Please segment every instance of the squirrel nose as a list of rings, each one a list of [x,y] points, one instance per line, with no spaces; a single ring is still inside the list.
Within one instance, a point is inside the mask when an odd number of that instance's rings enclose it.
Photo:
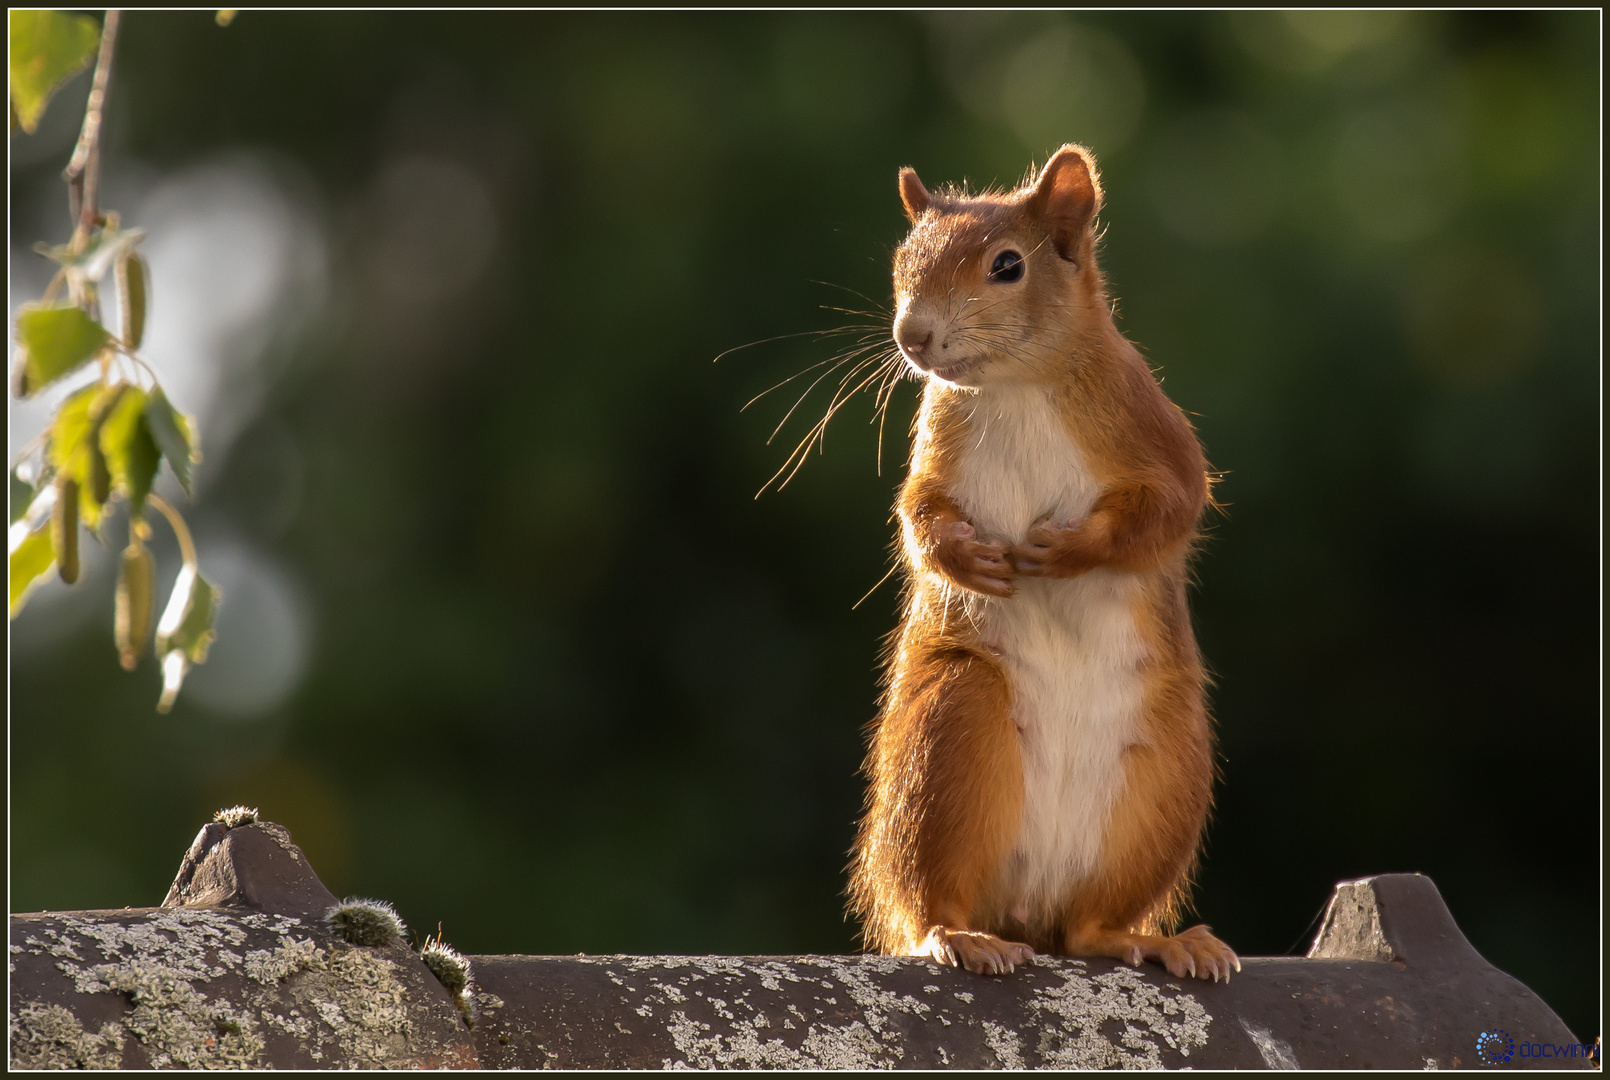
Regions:
[[[932,342],[934,334],[930,326],[924,321],[907,314],[901,316],[896,322],[894,336],[897,344],[909,355],[914,357],[921,354],[926,347]]]

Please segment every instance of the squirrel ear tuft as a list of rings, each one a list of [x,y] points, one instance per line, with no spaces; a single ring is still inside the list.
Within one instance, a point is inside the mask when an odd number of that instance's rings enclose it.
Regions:
[[[902,201],[909,219],[914,225],[930,203],[931,197],[913,168],[905,167],[899,171],[899,188]]]
[[[1077,261],[1079,245],[1092,219],[1101,207],[1101,189],[1093,155],[1084,147],[1068,143],[1055,153],[1042,170],[1027,201],[1032,212],[1046,219],[1052,231],[1054,245],[1060,256],[1070,261]]]

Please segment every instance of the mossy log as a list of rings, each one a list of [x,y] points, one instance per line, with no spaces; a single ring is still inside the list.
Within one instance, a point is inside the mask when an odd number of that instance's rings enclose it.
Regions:
[[[358,944],[338,936],[326,916],[337,903],[281,826],[237,817],[202,829],[162,907],[11,916],[10,1062],[14,1067],[835,1068],[1458,1068],[1478,1065],[1477,1038],[1495,1029],[1522,1046],[1570,1047],[1576,1041],[1554,1013],[1522,984],[1487,964],[1462,936],[1429,878],[1389,874],[1339,885],[1313,947],[1305,958],[1250,958],[1229,983],[1174,979],[1153,964],[1134,968],[1108,960],[1039,959],[1004,978],[980,977],[914,959],[877,957],[470,956],[470,982],[436,955],[430,968],[406,943]],[[1508,1065],[1592,1066],[1590,1059],[1513,1055]]]

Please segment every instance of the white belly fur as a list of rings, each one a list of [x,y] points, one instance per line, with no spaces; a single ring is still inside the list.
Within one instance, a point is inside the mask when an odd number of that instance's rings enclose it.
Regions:
[[[1001,913],[1033,923],[1054,917],[1075,886],[1099,865],[1104,830],[1123,781],[1123,753],[1136,740],[1145,651],[1132,610],[1140,585],[1132,573],[1098,569],[1071,579],[1019,578],[1014,597],[999,599],[968,593],[965,604],[982,642],[997,650],[1010,678],[1014,716],[1020,732],[1025,801],[1018,838],[993,894]],[[957,487],[950,493],[983,539],[1017,543],[1042,516],[1062,521],[1086,515],[1100,492],[1082,454],[1045,387],[989,387],[975,395],[969,439],[959,455]]]

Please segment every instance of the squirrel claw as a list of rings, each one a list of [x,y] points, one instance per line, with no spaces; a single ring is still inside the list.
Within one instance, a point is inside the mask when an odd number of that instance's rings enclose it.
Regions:
[[[1139,967],[1144,960],[1158,962],[1175,978],[1189,977],[1228,983],[1232,970],[1240,967],[1239,959],[1232,950],[1209,932],[1207,927],[1199,925],[1174,936],[1141,935],[1109,931],[1071,940],[1068,944],[1071,955],[1106,955]]]
[[[978,540],[975,526],[965,521],[952,521],[941,530],[942,537],[933,554],[940,571],[953,582],[971,591],[1004,598],[1012,596],[1015,590],[1012,580],[1015,571],[1010,558],[1010,549],[1004,544]]]
[[[1008,579],[1001,577],[973,577],[965,585],[975,591],[1002,598],[1010,598],[1015,592],[1015,587]]]
[[[1026,964],[1036,954],[1027,944],[1007,941],[988,933],[952,930],[935,925],[918,950],[918,955],[924,955],[946,966],[958,966],[978,975],[1003,975],[1013,973],[1019,964]]]
[[[1074,543],[1074,534],[1084,526],[1085,519],[1075,518],[1062,523],[1044,519],[1030,527],[1023,541],[1011,548],[1012,561],[1016,571],[1026,576],[1055,576],[1068,571],[1052,569],[1052,561],[1071,550],[1069,545]]]

